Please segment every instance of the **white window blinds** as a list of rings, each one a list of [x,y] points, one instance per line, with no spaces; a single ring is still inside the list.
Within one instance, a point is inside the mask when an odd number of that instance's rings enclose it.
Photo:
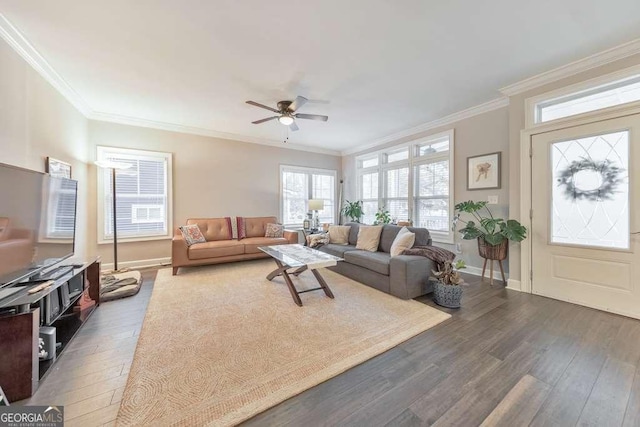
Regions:
[[[128,169],[116,170],[116,195],[117,209],[116,213],[118,238],[131,239],[162,237],[169,237],[171,232],[170,213],[170,196],[171,154],[100,147],[97,158],[102,161],[109,161],[131,165]],[[101,194],[103,219],[101,225],[103,240],[113,239],[113,191],[111,169],[104,168],[99,170],[99,183]]]

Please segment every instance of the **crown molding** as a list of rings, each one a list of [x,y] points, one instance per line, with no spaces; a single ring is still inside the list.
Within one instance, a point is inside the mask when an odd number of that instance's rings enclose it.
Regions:
[[[67,83],[25,38],[7,19],[4,15],[0,13],[0,36],[30,65],[47,81],[56,89],[81,113],[86,116],[92,112],[91,108],[77,92]]]
[[[548,71],[539,74],[499,89],[501,93],[510,97],[565,78],[623,59],[636,54],[640,54],[640,39],[636,39],[629,42],[595,54]]]
[[[300,145],[273,140],[211,130],[212,129],[201,128],[170,123],[137,118],[109,113],[93,112],[88,117],[88,119],[98,121],[114,123],[139,127],[196,135],[263,145],[271,146],[284,149],[288,149],[336,156],[340,156],[340,152],[338,151],[305,145]]]
[[[398,132],[389,135],[375,140],[368,144],[358,146],[341,152],[342,156],[360,153],[364,151],[379,147],[380,146],[392,142],[440,127],[449,125],[459,121],[502,108],[509,105],[509,99],[506,97],[501,97],[473,107],[454,113],[433,121],[429,122]]]

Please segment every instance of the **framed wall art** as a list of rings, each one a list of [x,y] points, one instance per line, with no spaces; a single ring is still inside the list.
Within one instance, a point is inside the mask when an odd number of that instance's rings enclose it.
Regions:
[[[497,189],[501,188],[501,152],[497,152],[467,158],[467,190],[493,189]]]
[[[61,177],[71,179],[72,175],[72,169],[71,165],[65,162],[56,159],[51,157],[47,157],[45,165],[45,172],[52,176],[57,177]]]

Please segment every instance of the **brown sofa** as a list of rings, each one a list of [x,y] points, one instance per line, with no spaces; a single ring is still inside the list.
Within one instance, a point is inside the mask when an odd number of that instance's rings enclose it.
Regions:
[[[240,240],[230,239],[231,233],[225,218],[200,218],[187,220],[187,225],[197,224],[206,239],[206,243],[197,243],[188,247],[179,229],[175,230],[172,245],[172,259],[173,275],[176,275],[180,267],[214,264],[261,258],[265,258],[269,256],[259,250],[258,246],[263,246],[298,243],[298,232],[285,230],[283,238],[270,238],[264,237],[267,223],[277,223],[276,217],[245,217],[246,237]]]

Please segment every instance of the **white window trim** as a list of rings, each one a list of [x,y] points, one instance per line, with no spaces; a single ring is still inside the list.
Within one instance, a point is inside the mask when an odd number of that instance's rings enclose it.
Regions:
[[[300,166],[280,164],[279,173],[279,187],[278,191],[279,197],[279,205],[278,220],[286,227],[301,228],[303,224],[284,224],[283,218],[284,218],[284,205],[282,176],[284,171],[291,172],[299,172],[307,174],[314,174],[331,175],[334,179],[334,209],[333,218],[334,224],[338,216],[337,209],[339,205],[338,194],[337,171],[331,169],[313,168]]]
[[[631,109],[640,107],[640,101],[631,102],[609,107],[544,122],[536,123],[537,113],[537,105],[546,102],[595,89],[618,81],[640,75],[640,65],[636,65],[625,69],[567,86],[525,99],[525,129],[537,129],[545,126],[571,122],[577,119],[597,117],[603,114]]]
[[[415,220],[414,169],[416,165],[433,162],[433,159],[441,160],[448,157],[449,161],[449,218],[453,220],[455,202],[454,185],[455,168],[454,157],[455,146],[454,129],[426,136],[355,157],[357,199],[362,200],[361,175],[378,171],[378,208],[382,208],[386,197],[386,188],[384,184],[384,175],[386,170],[405,166],[409,166],[408,201],[408,207],[411,220]],[[447,137],[449,141],[449,152],[436,153],[429,155],[417,156],[417,147]],[[451,230],[447,232],[435,231],[428,230],[434,242],[453,244],[455,240],[455,234]],[[390,163],[384,163],[386,153],[400,150],[407,146],[409,150],[409,159]],[[369,159],[376,156],[380,159],[378,166],[370,167],[365,169],[359,168],[360,160]]]
[[[130,237],[122,237],[118,236],[118,243],[125,242],[133,242],[150,241],[171,239],[173,236],[173,204],[172,191],[173,187],[172,178],[172,154],[169,153],[145,150],[138,150],[104,146],[97,146],[96,159],[100,159],[105,152],[116,152],[125,155],[155,157],[166,159],[167,163],[167,233],[162,235]],[[105,197],[104,186],[104,175],[101,168],[96,166],[98,192],[97,190],[97,216],[98,244],[113,244],[113,238],[105,238],[104,229],[104,201]]]

